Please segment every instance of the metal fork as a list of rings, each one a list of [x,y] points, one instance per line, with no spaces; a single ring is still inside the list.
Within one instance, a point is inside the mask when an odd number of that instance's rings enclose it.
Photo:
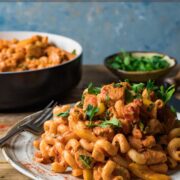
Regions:
[[[0,147],[2,147],[7,141],[8,140],[16,134],[21,132],[24,131],[28,131],[36,135],[38,135],[42,133],[43,129],[43,123],[47,120],[52,117],[52,110],[57,104],[57,102],[51,101],[38,115],[37,117],[29,120],[25,122],[21,122],[16,126],[9,131],[8,132],[4,137],[0,139]]]

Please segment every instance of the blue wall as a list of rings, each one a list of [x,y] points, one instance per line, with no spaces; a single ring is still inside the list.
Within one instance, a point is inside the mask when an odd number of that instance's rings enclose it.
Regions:
[[[99,3],[95,2],[89,3],[78,2],[74,3],[66,3],[68,2],[60,3],[42,3],[44,2],[32,3],[19,2],[15,3],[0,3],[0,30],[24,30],[43,31],[61,34],[75,39],[81,43],[84,49],[84,63],[97,63],[101,64],[104,57],[121,49],[128,50],[150,50],[163,52],[175,57],[180,61],[180,3],[145,3],[141,2],[135,3]]]

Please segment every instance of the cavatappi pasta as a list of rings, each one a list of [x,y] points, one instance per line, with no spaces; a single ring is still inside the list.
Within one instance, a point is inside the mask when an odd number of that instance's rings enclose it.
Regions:
[[[33,70],[38,69],[47,68],[45,67],[55,66],[72,59],[75,57],[75,51],[72,53],[64,50],[51,43],[48,42],[48,37],[44,36],[36,35],[30,38],[22,40],[12,39],[14,40],[4,40],[0,39],[0,72],[15,71]]]
[[[167,174],[168,170],[176,168],[180,160],[180,130],[174,109],[166,104],[174,92],[173,86],[166,89],[162,86],[159,88],[150,80],[146,85],[142,83],[138,84],[131,84],[128,82],[122,82],[105,85],[100,88],[90,84],[88,88],[84,90],[81,101],[76,103],[73,107],[69,105],[58,106],[53,109],[53,118],[44,123],[44,132],[39,139],[34,141],[34,146],[39,150],[35,152],[35,161],[42,163],[51,163],[52,171],[59,173],[65,172],[68,167],[72,167],[72,175],[82,177],[86,180],[126,180],[139,178],[146,180],[169,180],[170,178]]]

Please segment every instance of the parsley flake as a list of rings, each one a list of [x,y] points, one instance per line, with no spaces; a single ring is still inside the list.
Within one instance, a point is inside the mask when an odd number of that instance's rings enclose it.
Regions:
[[[73,55],[76,55],[77,53],[75,48],[72,52]]]
[[[160,86],[159,93],[160,98],[165,102],[163,103],[167,103],[171,98],[175,91],[175,87],[176,86],[172,85],[170,86],[165,90],[164,86]]]
[[[123,86],[122,85],[121,83],[113,83],[113,87],[115,88],[119,88]]]
[[[112,119],[103,121],[102,123],[97,126],[99,126],[103,128],[105,128],[110,125],[111,126],[117,128],[121,127],[121,123],[117,118],[113,117]]]
[[[136,84],[135,82],[133,85],[132,83],[132,87],[131,85],[133,91],[136,93],[141,93],[144,88],[145,84],[144,86],[144,83],[138,83]]]
[[[79,155],[79,158],[80,160],[86,168],[91,169],[92,167],[93,162],[93,158],[89,156],[83,155]]]
[[[147,82],[146,88],[148,92],[153,91],[159,90],[158,89],[158,88],[154,83],[154,81],[150,80]]]
[[[88,93],[91,94],[95,94],[96,95],[100,93],[101,89],[100,87],[94,87],[93,83],[91,82],[88,86]]]
[[[139,127],[142,133],[144,130],[144,126],[143,122],[140,121],[139,123]]]
[[[109,94],[108,96],[107,94],[105,98],[106,102],[109,102],[110,100]]]
[[[171,111],[175,114],[177,113],[175,108],[172,106],[170,106]]]
[[[99,126],[96,124],[92,123],[92,121],[89,121],[91,122],[86,125],[86,126],[90,128],[93,128]]]
[[[99,110],[99,108],[97,107],[95,107],[89,104],[87,107],[86,112],[86,114],[90,121],[92,120],[95,115]]]
[[[62,117],[68,117],[69,115],[70,110],[68,110],[66,111],[58,114],[55,116]]]
[[[131,91],[127,89],[125,89],[125,99],[126,103],[129,103],[133,101],[134,97]]]
[[[124,83],[125,82],[129,83],[130,82],[129,79],[124,79]]]

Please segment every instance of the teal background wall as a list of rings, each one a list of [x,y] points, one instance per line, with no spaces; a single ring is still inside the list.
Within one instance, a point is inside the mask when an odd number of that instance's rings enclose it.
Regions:
[[[118,2],[107,3],[103,2],[81,2],[71,3],[65,2],[61,3],[25,2],[8,3],[5,2],[0,4],[0,30],[25,30],[42,31],[60,34],[63,35],[68,36],[80,42],[84,49],[84,63],[95,64],[99,64],[103,62],[104,57],[120,50],[120,49],[129,50],[143,50],[158,51],[166,53],[177,58],[180,63],[180,3],[154,2],[153,3],[147,2],[138,2],[134,3]]]

